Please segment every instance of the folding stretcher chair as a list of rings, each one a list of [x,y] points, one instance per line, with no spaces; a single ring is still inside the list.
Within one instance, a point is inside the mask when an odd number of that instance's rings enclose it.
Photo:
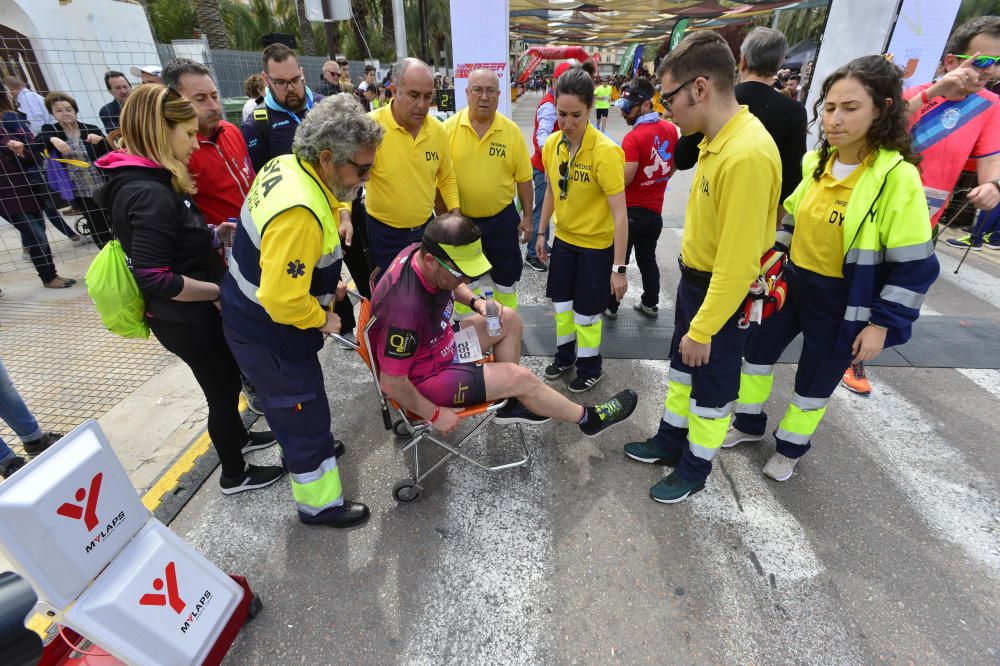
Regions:
[[[371,346],[369,335],[376,318],[372,316],[370,301],[359,294],[349,290],[348,295],[361,303],[358,318],[358,342],[354,343],[338,335],[331,336],[343,344],[355,349],[369,370],[379,396],[385,428],[401,438],[409,438],[401,451],[413,450],[413,478],[401,480],[394,486],[393,497],[403,504],[417,500],[423,489],[421,482],[453,456],[457,456],[488,472],[493,472],[526,466],[530,461],[530,456],[520,424],[515,424],[523,454],[521,459],[504,464],[490,465],[478,458],[459,450],[493,420],[498,410],[506,404],[505,399],[470,406],[457,414],[462,419],[479,417],[478,423],[456,443],[449,443],[432,433],[431,423],[404,409],[385,394],[380,385],[377,358]],[[420,444],[425,441],[444,449],[445,455],[427,469],[421,472],[420,459]],[[392,410],[399,416],[394,421],[391,415]],[[482,362],[491,362],[493,357],[489,357]]]

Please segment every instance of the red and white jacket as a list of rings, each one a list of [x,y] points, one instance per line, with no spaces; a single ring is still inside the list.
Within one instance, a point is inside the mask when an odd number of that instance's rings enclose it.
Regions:
[[[255,176],[245,140],[239,128],[229,122],[221,121],[214,135],[208,138],[198,133],[199,148],[192,153],[188,166],[190,172],[195,179],[198,190],[193,199],[209,225],[216,225],[230,218],[238,218],[243,204]]]

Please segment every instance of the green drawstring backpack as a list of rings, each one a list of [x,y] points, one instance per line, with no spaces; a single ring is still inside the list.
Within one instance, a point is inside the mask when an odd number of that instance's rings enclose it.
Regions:
[[[149,338],[149,328],[145,319],[145,302],[129,266],[129,260],[118,240],[112,240],[102,248],[86,272],[85,281],[87,290],[101,316],[103,324],[111,332],[126,338]]]

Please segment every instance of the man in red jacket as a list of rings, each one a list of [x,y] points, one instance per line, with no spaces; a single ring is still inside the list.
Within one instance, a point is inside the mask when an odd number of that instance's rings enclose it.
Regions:
[[[168,63],[161,74],[165,84],[193,102],[198,114],[198,148],[191,154],[188,167],[198,186],[197,194],[192,197],[208,225],[218,225],[232,218],[238,219],[245,199],[255,177],[246,142],[239,128],[223,119],[223,109],[216,85],[209,70],[203,65],[185,58],[177,58]],[[241,374],[243,389],[249,408],[257,414],[263,414],[254,386]]]
[[[168,62],[162,73],[165,83],[193,102],[198,114],[198,149],[192,153],[188,166],[198,185],[198,193],[192,197],[209,225],[217,225],[231,218],[238,218],[245,198],[255,176],[245,140],[239,128],[223,119],[222,103],[210,72],[204,65],[188,59],[178,58]]]

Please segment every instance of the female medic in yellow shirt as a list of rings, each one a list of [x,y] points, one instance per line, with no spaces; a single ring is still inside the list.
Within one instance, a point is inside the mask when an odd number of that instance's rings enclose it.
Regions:
[[[625,260],[628,231],[624,185],[624,151],[589,123],[589,115],[594,103],[594,85],[590,76],[578,66],[561,75],[556,84],[556,110],[560,130],[549,136],[541,153],[549,184],[544,198],[536,241],[536,254],[544,262],[548,257],[545,241],[549,219],[556,219],[556,232],[551,254],[546,294],[553,302],[556,322],[557,348],[554,360],[544,371],[545,379],[556,380],[576,365],[576,376],[569,385],[570,392],[579,393],[589,390],[602,378],[602,360],[600,352],[603,312],[610,292],[619,300],[626,291]]]

